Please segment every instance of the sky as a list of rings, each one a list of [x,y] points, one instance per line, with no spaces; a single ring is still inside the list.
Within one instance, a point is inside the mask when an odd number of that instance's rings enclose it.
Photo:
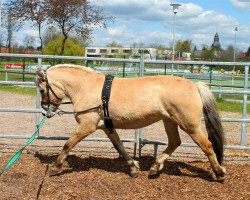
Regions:
[[[178,1],[164,0],[90,0],[102,8],[104,12],[108,15],[115,17],[114,22],[109,24],[107,29],[94,29],[93,36],[90,46],[105,46],[113,41],[115,41],[126,47],[130,47],[134,42],[142,43],[146,46],[150,46],[150,44],[160,44],[170,46],[173,44],[173,27],[174,15],[170,3],[176,3]],[[212,44],[215,33],[218,32],[222,48],[226,48],[230,45],[234,45],[241,50],[246,51],[250,45],[250,0],[180,0],[178,3],[182,4],[176,15],[176,29],[175,36],[176,40],[190,40],[199,47]],[[38,31],[31,27],[26,26],[17,34],[16,39],[21,43],[25,34],[32,35],[38,38]],[[239,28],[236,33],[235,27]],[[236,35],[236,44],[235,42]]]
[[[94,30],[94,37],[92,43],[93,46],[103,46],[114,41],[118,42],[125,46],[129,46],[135,42],[141,42],[148,46],[153,43],[162,44],[169,46],[171,46],[173,42],[173,27],[174,15],[170,3],[178,3],[182,4],[176,15],[176,30],[175,34],[176,40],[184,40],[188,39],[198,46],[208,45],[212,44],[215,33],[218,32],[220,39],[221,47],[226,48],[230,45],[235,45],[235,33],[236,35],[236,48],[246,51],[250,45],[250,0],[182,0],[178,1],[162,0],[111,0],[107,1],[101,0],[93,0],[98,5],[103,8],[106,13],[115,17],[114,23],[109,25],[107,29]],[[237,27],[239,31],[235,32],[235,27]]]

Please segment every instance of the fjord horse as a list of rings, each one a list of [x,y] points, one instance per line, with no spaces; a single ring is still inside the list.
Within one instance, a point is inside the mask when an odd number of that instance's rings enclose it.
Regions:
[[[63,163],[70,150],[80,141],[98,129],[102,129],[110,139],[114,146],[127,162],[130,167],[130,175],[136,177],[139,173],[139,163],[130,157],[126,151],[115,129],[136,129],[144,127],[161,120],[163,120],[168,139],[168,146],[152,165],[150,169],[149,175],[155,175],[163,168],[164,162],[174,151],[181,143],[178,127],[187,133],[206,155],[216,176],[218,181],[224,180],[226,172],[224,167],[221,166],[223,158],[223,143],[224,141],[223,130],[218,112],[216,108],[214,96],[207,86],[201,82],[195,83],[183,78],[172,76],[152,76],[136,78],[114,78],[109,103],[109,115],[113,121],[114,129],[114,133],[110,133],[103,123],[103,115],[101,95],[105,77],[105,75],[88,68],[80,66],[68,64],[61,64],[52,67],[46,71],[38,70],[36,78],[36,84],[39,88],[41,93],[41,102],[42,106],[47,112],[47,117],[52,117],[56,112],[64,97],[66,96],[72,101],[75,118],[79,125],[70,138],[65,144],[62,151],[51,170],[51,174],[60,172]],[[201,119],[203,113],[208,134],[204,134],[201,128]]]

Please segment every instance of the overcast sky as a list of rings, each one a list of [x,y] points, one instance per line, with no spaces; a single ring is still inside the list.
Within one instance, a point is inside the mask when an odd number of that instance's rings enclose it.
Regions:
[[[135,42],[141,42],[148,46],[153,43],[157,43],[169,46],[172,44],[173,36],[173,12],[170,3],[177,1],[163,0],[89,0],[102,7],[105,13],[115,17],[114,23],[110,24],[107,29],[98,29],[94,30],[91,46],[104,46],[113,41],[119,42],[124,46],[129,46]],[[236,47],[242,50],[246,51],[250,45],[250,0],[181,0],[177,2],[182,4],[176,16],[176,40],[182,40],[191,39],[193,43],[199,46],[204,44],[208,45],[212,44],[215,33],[218,32],[220,39],[220,43],[224,49],[229,45],[234,45],[235,31],[235,27],[238,27]],[[37,30],[31,27],[26,26],[16,37],[21,45],[23,36],[27,34],[38,37]]]
[[[226,48],[230,44],[234,45],[235,31],[235,27],[238,27],[238,31],[236,35],[237,41],[236,47],[246,51],[250,44],[250,0],[181,0],[177,2],[182,4],[178,11],[176,18],[176,40],[180,40],[191,39],[194,44],[201,45],[205,44],[210,45],[212,44],[215,33],[218,32],[220,38],[220,42],[223,48]],[[92,45],[95,46],[103,46],[113,41],[117,41],[125,46],[129,46],[134,42],[143,42],[146,46],[152,43],[166,44],[167,46],[171,45],[173,38],[173,12],[170,3],[178,1],[162,0],[110,0],[106,1],[102,0],[92,0],[98,5],[103,8],[106,13],[115,17],[115,21],[106,29],[95,30]]]

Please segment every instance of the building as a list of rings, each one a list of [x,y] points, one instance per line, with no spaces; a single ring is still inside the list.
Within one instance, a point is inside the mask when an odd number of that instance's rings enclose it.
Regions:
[[[144,58],[150,60],[163,59],[171,59],[172,51],[170,50],[159,50],[155,48],[144,48],[124,47],[86,47],[85,54],[86,57],[110,58],[124,58],[136,59],[140,58],[141,51],[143,50],[144,52]],[[178,52],[178,56],[174,59],[177,60],[191,60],[191,53],[185,52]]]
[[[12,53],[25,54],[40,54],[40,51],[37,50],[25,49],[11,48],[10,52],[9,52],[9,48],[7,47],[0,47],[0,53]]]
[[[214,37],[214,41],[212,45],[212,48],[216,50],[221,50],[221,46],[219,40],[219,36],[217,32]]]
[[[156,59],[156,51],[158,51],[154,48],[139,48],[125,47],[86,47],[85,54],[86,57],[90,57],[107,58],[132,58],[136,58],[140,57],[140,52],[141,54],[142,49],[144,50],[144,55],[145,59],[149,59],[154,60]]]
[[[214,55],[217,59],[218,58],[221,56],[221,45],[219,40],[219,36],[217,32],[216,33],[214,37],[214,40],[211,46],[211,47],[214,51]],[[211,49],[207,46],[205,45],[203,45],[199,47],[195,46],[194,53],[194,60],[202,60],[203,49],[209,49],[207,50]]]

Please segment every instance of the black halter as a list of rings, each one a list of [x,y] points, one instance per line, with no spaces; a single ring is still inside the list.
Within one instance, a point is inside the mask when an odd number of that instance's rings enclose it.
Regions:
[[[51,106],[52,105],[58,106],[61,105],[55,102],[50,99],[49,91],[51,91],[54,96],[60,101],[62,101],[62,99],[58,97],[54,91],[51,87],[49,83],[46,71],[45,72],[45,77],[46,89],[45,94],[46,92],[47,100],[49,101],[44,102],[46,101],[42,101],[41,104],[43,107],[44,108],[46,107],[44,106],[46,103],[47,107],[46,109],[49,110]]]

